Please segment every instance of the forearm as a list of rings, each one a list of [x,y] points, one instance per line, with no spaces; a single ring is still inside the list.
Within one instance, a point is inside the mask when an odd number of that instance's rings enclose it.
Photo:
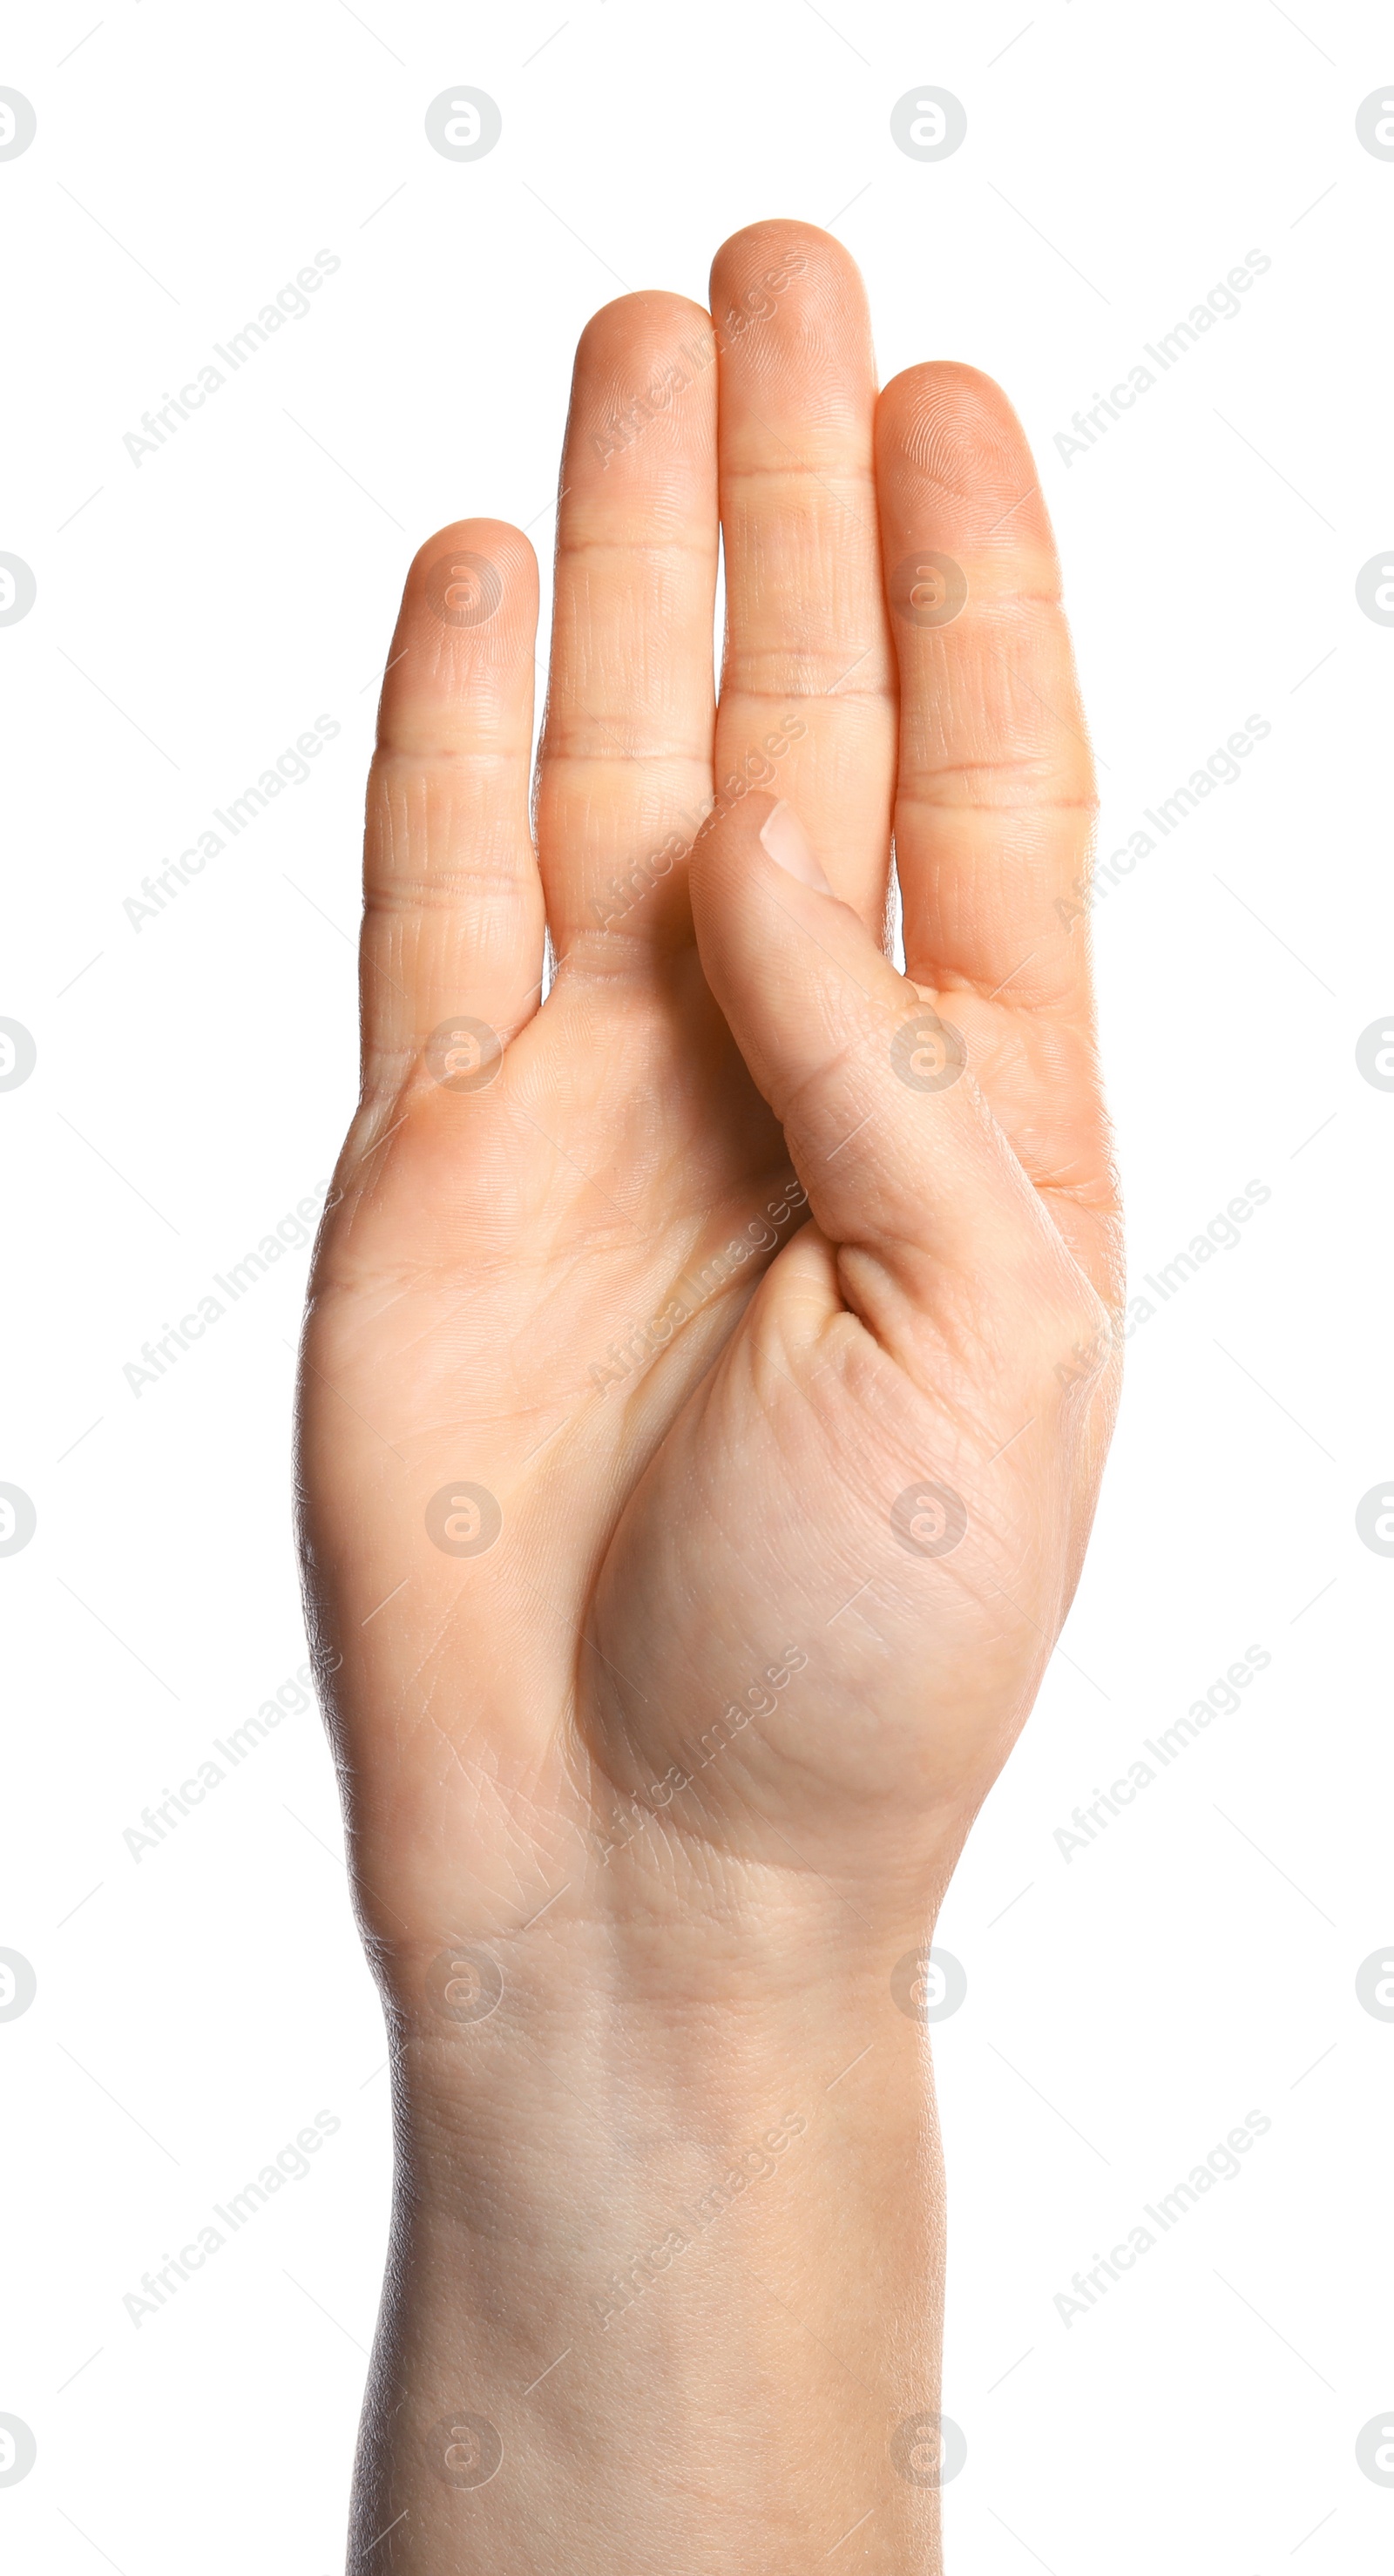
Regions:
[[[403,2017],[396,2056],[399,2171],[391,2265],[364,2427],[352,2576],[554,2575],[807,2570],[846,2539],[845,2565],[897,2576],[939,2565],[933,2440],[915,2420],[937,2409],[943,2251],[942,2188],[925,2033],[892,1999],[893,1951],[848,1965],[840,1928],[768,1981],[707,1973],[698,1938],[676,1959],[640,1945],[641,1968],[610,1925],[491,1951],[505,1971],[499,2002],[478,2020],[448,2024],[435,2011]]]

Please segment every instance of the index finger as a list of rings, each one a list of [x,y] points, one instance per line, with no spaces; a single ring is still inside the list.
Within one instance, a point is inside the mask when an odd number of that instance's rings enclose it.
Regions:
[[[900,668],[900,747],[894,830],[903,902],[907,973],[917,982],[1074,1018],[1089,1017],[1089,971],[1084,894],[1096,802],[1092,764],[1062,606],[1058,556],[1030,450],[1008,399],[992,380],[965,365],[934,363],[911,368],[888,384],[877,407],[876,444],[885,579]]]

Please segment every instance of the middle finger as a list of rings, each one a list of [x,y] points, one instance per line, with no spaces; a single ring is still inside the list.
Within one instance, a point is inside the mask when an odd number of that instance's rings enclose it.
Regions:
[[[712,273],[712,310],[718,345],[719,470],[728,631],[716,732],[716,792],[721,801],[757,783],[793,804],[835,891],[880,932],[885,902],[896,740],[896,680],[882,587],[873,449],[876,375],[865,293],[856,266],[837,241],[807,224],[764,222],[735,235],[717,254]]]

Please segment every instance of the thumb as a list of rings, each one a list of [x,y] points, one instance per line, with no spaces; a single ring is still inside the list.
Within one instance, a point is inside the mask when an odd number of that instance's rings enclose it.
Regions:
[[[1037,1323],[1051,1344],[1079,1331],[1082,1297],[1094,1322],[1102,1313],[977,1088],[964,1039],[947,1008],[896,972],[858,915],[834,895],[798,818],[789,804],[752,792],[708,822],[693,848],[690,883],[696,934],[706,976],[757,1086],[784,1128],[789,1153],[820,1229],[838,1251],[839,1277],[847,1301],[890,1348],[913,1330],[913,1318],[966,1296],[976,1328]]]

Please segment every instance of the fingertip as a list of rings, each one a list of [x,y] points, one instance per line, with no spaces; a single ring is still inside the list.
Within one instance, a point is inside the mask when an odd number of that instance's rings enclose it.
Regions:
[[[764,866],[759,836],[780,800],[772,794],[753,787],[733,799],[719,792],[691,847],[688,865],[689,895],[699,949],[719,934],[734,905],[739,904],[752,876]]]
[[[693,844],[689,869],[690,898],[699,951],[721,985],[732,955],[742,952],[756,977],[773,973],[790,921],[828,921],[823,905],[833,903],[858,940],[866,934],[858,916],[837,895],[802,815],[788,800],[754,788],[730,804],[720,800]]]
[[[763,827],[781,799],[763,789],[752,787],[733,797],[720,792],[693,841],[689,864],[693,884],[712,882],[732,870],[740,859],[758,844]]]
[[[937,359],[917,362],[889,380],[880,395],[880,408],[889,416],[921,413],[942,416],[947,423],[958,421],[965,432],[994,422],[1021,441],[1024,437],[1016,412],[1001,384],[986,372],[960,360]]]
[[[378,739],[382,751],[444,750],[483,731],[497,731],[500,719],[511,738],[530,716],[539,589],[537,559],[527,535],[509,523],[490,518],[468,518],[440,529],[418,549],[409,569],[385,671],[379,714]]]
[[[599,309],[582,331],[574,361],[563,470],[564,500],[633,492],[635,508],[662,510],[665,529],[671,512],[685,518],[698,492],[715,518],[716,342],[709,312],[686,297],[655,290],[628,294]]]
[[[995,378],[957,361],[929,361],[902,371],[883,389],[876,409],[875,444],[878,481],[891,496],[913,490],[919,511],[930,500],[938,511],[987,538],[998,533],[1007,543],[1019,542],[1024,530],[1049,539],[1049,521],[1032,452],[1014,407]]]
[[[471,517],[447,524],[419,546],[408,571],[403,594],[403,613],[425,611],[446,633],[469,634],[501,620],[502,631],[513,635],[523,620],[536,618],[539,589],[538,559],[527,535],[511,523],[488,517]]]
[[[875,375],[869,309],[862,274],[842,243],[813,225],[792,219],[775,219],[750,225],[730,238],[717,253],[711,270],[711,309],[724,363],[737,359],[752,376],[794,389],[813,387],[818,405],[839,412],[849,401],[859,417],[875,398]]]
[[[767,266],[800,260],[813,271],[833,275],[862,287],[861,270],[838,238],[804,219],[789,217],[758,219],[727,238],[714,255],[710,273],[713,290]]]
[[[775,866],[784,874],[822,894],[831,895],[833,890],[797,812],[785,799],[775,804],[758,831],[759,842]]]
[[[577,346],[576,367],[610,364],[616,355],[665,356],[677,339],[686,334],[710,336],[712,319],[706,308],[687,297],[666,290],[654,289],[632,291],[599,307],[582,329]]]

